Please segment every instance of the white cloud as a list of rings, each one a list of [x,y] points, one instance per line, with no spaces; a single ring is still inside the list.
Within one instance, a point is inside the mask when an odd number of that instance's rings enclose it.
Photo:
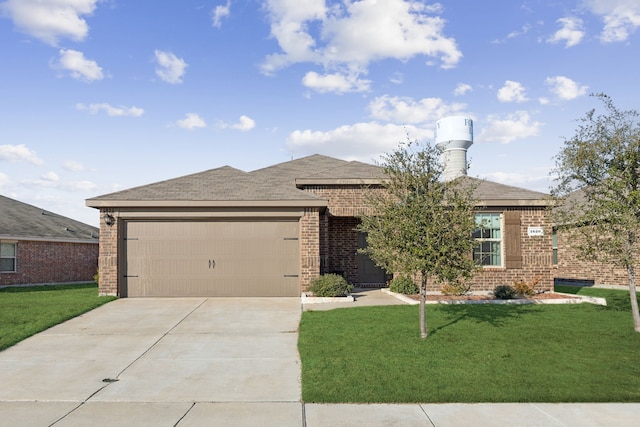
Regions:
[[[237,123],[229,123],[222,121],[217,122],[217,128],[224,129],[228,128],[245,132],[251,130],[255,127],[255,121],[249,117],[245,115],[241,115]]]
[[[93,104],[86,105],[81,103],[76,104],[76,109],[82,111],[88,111],[92,114],[96,114],[101,111],[104,111],[108,116],[117,117],[122,117],[126,116],[135,117],[141,117],[144,113],[144,109],[133,106],[134,107],[114,107],[107,103],[103,103]]]
[[[497,97],[499,101],[504,102],[517,102],[519,103],[527,101],[526,92],[525,88],[518,82],[507,80],[504,86],[498,90]]]
[[[395,72],[389,79],[390,82],[397,85],[402,84],[404,80],[404,76],[403,74],[399,72]]]
[[[164,81],[171,84],[175,84],[182,83],[182,79],[188,65],[183,59],[179,58],[171,52],[167,52],[158,50],[155,50],[155,56],[157,64],[156,70],[156,74]]]
[[[37,187],[70,192],[87,191],[91,191],[96,189],[97,185],[90,181],[75,181],[65,182],[61,181],[55,172],[50,172],[35,180],[25,180],[21,181],[21,185],[31,187]]]
[[[407,135],[412,139],[423,140],[433,138],[433,130],[421,128],[412,125],[380,124],[376,122],[369,122],[342,126],[327,132],[307,130],[297,130],[291,133],[287,139],[286,144],[289,150],[297,156],[301,156],[319,153],[348,160],[357,160],[367,162],[379,159],[381,154],[387,153],[397,147],[398,143],[406,141]]]
[[[61,49],[59,52],[59,59],[54,68],[60,68],[70,72],[71,77],[75,78],[75,79],[87,81],[102,80],[104,76],[101,68],[96,61],[90,60],[85,58],[83,53],[72,49]]]
[[[18,30],[56,47],[60,38],[66,38],[76,41],[83,41],[88,33],[89,27],[83,16],[92,14],[100,0],[8,0],[0,5],[0,10],[10,17]]]
[[[291,1],[287,0],[268,0],[267,5],[271,28],[271,34],[278,42],[281,52],[268,55],[262,65],[263,72],[269,74],[296,63],[312,63],[320,65],[331,75],[337,70],[346,69],[350,73],[365,74],[370,62],[391,58],[403,61],[418,56],[439,60],[442,68],[455,67],[462,57],[454,39],[444,35],[445,21],[437,14],[441,12],[440,5],[430,6],[416,1],[402,0],[343,2],[327,8],[324,0]]]
[[[249,117],[245,115],[242,115],[237,123],[231,125],[231,128],[237,130],[244,131],[242,132],[248,131],[254,128],[255,126],[255,121]]]
[[[184,129],[191,130],[198,128],[206,128],[206,123],[198,114],[194,113],[187,113],[185,119],[179,120],[176,123],[179,127]]]
[[[562,100],[571,100],[586,94],[589,86],[582,86],[578,83],[564,76],[556,76],[554,77],[549,77],[544,81],[550,87],[550,91]]]
[[[482,174],[481,178],[511,186],[515,186],[541,192],[547,192],[549,188],[549,168],[539,168],[523,173],[503,172],[497,171]]]
[[[220,5],[216,6],[212,13],[212,25],[217,28],[221,28],[222,20],[223,18],[227,18],[230,14],[230,0],[227,0],[226,5]]]
[[[0,173],[0,188],[7,188],[11,186],[12,184],[10,178],[5,174],[1,172]]]
[[[505,119],[497,116],[488,116],[487,120],[488,126],[482,130],[478,138],[481,141],[492,142],[509,143],[515,140],[523,139],[529,137],[538,135],[541,127],[542,123],[536,121],[532,121],[528,112],[524,111],[517,111],[516,113],[508,115]]]
[[[520,30],[513,31],[507,35],[507,39],[517,38],[518,37],[527,34],[532,29],[532,25],[530,24],[526,24],[522,26]]]
[[[432,122],[449,115],[461,112],[466,106],[466,104],[458,103],[448,104],[439,98],[424,98],[417,101],[407,97],[393,97],[385,95],[371,101],[368,107],[373,118],[375,119],[404,124],[407,123],[416,124]]]
[[[365,92],[370,90],[371,81],[359,79],[357,74],[346,75],[338,73],[319,75],[318,73],[311,71],[306,74],[303,79],[303,85],[322,93],[331,92],[341,93],[352,92]]]
[[[97,186],[94,182],[83,180],[85,181],[74,181],[67,183],[62,184],[62,188],[68,191],[91,191],[97,188]]]
[[[583,27],[583,22],[581,19],[574,17],[559,18],[556,22],[560,24],[561,28],[551,37],[547,41],[551,43],[565,42],[565,46],[566,48],[574,46],[581,42],[585,34]]]
[[[640,27],[640,2],[637,0],[584,0],[583,2],[591,12],[602,17],[604,24],[600,37],[601,41],[605,43],[626,41],[630,36],[634,32]]]
[[[82,163],[72,160],[68,160],[64,162],[62,167],[66,170],[73,172],[78,172],[86,170],[86,168]]]
[[[43,181],[52,182],[58,182],[60,178],[59,177],[55,172],[51,171],[43,175],[41,178]]]
[[[464,83],[459,83],[456,87],[453,92],[455,96],[461,96],[467,93],[468,92],[473,90],[472,86],[468,84]]]
[[[36,165],[40,165],[44,164],[43,160],[38,157],[35,151],[31,150],[27,146],[23,144],[17,145],[0,145],[0,160],[2,160],[14,163],[21,162],[25,162],[30,163]]]

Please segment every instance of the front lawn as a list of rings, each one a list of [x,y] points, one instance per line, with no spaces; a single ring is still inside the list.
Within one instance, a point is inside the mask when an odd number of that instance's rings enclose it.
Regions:
[[[116,298],[114,297],[99,297],[97,284],[85,284],[81,285],[69,285],[5,288],[0,290],[0,351],[5,349],[30,336],[95,308]]]
[[[298,345],[302,362],[302,397],[305,402],[640,402],[640,334],[633,331],[628,292],[615,290],[564,288],[559,290],[607,298],[608,307],[586,304],[568,305],[431,305],[426,309],[430,336],[425,341],[419,337],[418,306],[380,306],[303,312]]]

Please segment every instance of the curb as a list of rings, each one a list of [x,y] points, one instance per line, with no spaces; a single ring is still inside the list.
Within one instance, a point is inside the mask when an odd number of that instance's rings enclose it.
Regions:
[[[352,295],[348,295],[344,297],[321,297],[307,296],[304,292],[301,296],[301,300],[302,304],[306,304],[329,303],[341,303],[354,302],[355,300]]]
[[[452,300],[426,301],[425,304],[446,304],[450,305],[465,304],[506,304],[515,305],[538,304],[573,304],[588,303],[605,306],[607,305],[605,298],[567,294],[560,293],[556,292],[556,294],[568,296],[567,298],[555,299],[549,299],[533,300],[529,299],[499,300]],[[420,302],[403,294],[394,293],[384,287],[381,291],[406,303],[412,305],[416,305]]]

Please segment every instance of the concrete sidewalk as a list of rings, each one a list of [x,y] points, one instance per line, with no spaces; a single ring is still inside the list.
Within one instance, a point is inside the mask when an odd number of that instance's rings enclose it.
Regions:
[[[0,426],[113,427],[125,426],[148,427],[175,426],[182,427],[205,426],[285,426],[310,427],[334,426],[402,426],[459,427],[471,426],[510,427],[515,426],[638,427],[640,419],[640,404],[595,403],[575,404],[557,403],[491,404],[305,404],[298,402],[175,402],[155,403],[134,401],[126,402],[71,402],[57,401],[21,402],[0,402]]]

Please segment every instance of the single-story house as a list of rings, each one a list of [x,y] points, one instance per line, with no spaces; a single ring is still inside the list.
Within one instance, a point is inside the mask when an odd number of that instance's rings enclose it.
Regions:
[[[367,193],[383,191],[381,167],[356,161],[346,161],[321,155],[313,155],[246,173],[228,166],[91,198],[85,202],[100,211],[99,293],[129,297],[160,296],[300,296],[314,277],[324,273],[338,273],[357,286],[384,286],[390,275],[357,251],[366,245],[366,238],[355,230],[361,214],[372,212],[367,203]],[[480,237],[475,255],[483,267],[473,280],[473,290],[492,290],[497,285],[538,278],[540,289],[551,289],[553,285],[552,266],[551,225],[547,210],[548,198],[546,194],[477,179],[478,216],[488,226]]]
[[[92,282],[97,270],[99,247],[99,229],[83,223],[4,196],[0,196],[0,285],[40,284],[63,283]]]

